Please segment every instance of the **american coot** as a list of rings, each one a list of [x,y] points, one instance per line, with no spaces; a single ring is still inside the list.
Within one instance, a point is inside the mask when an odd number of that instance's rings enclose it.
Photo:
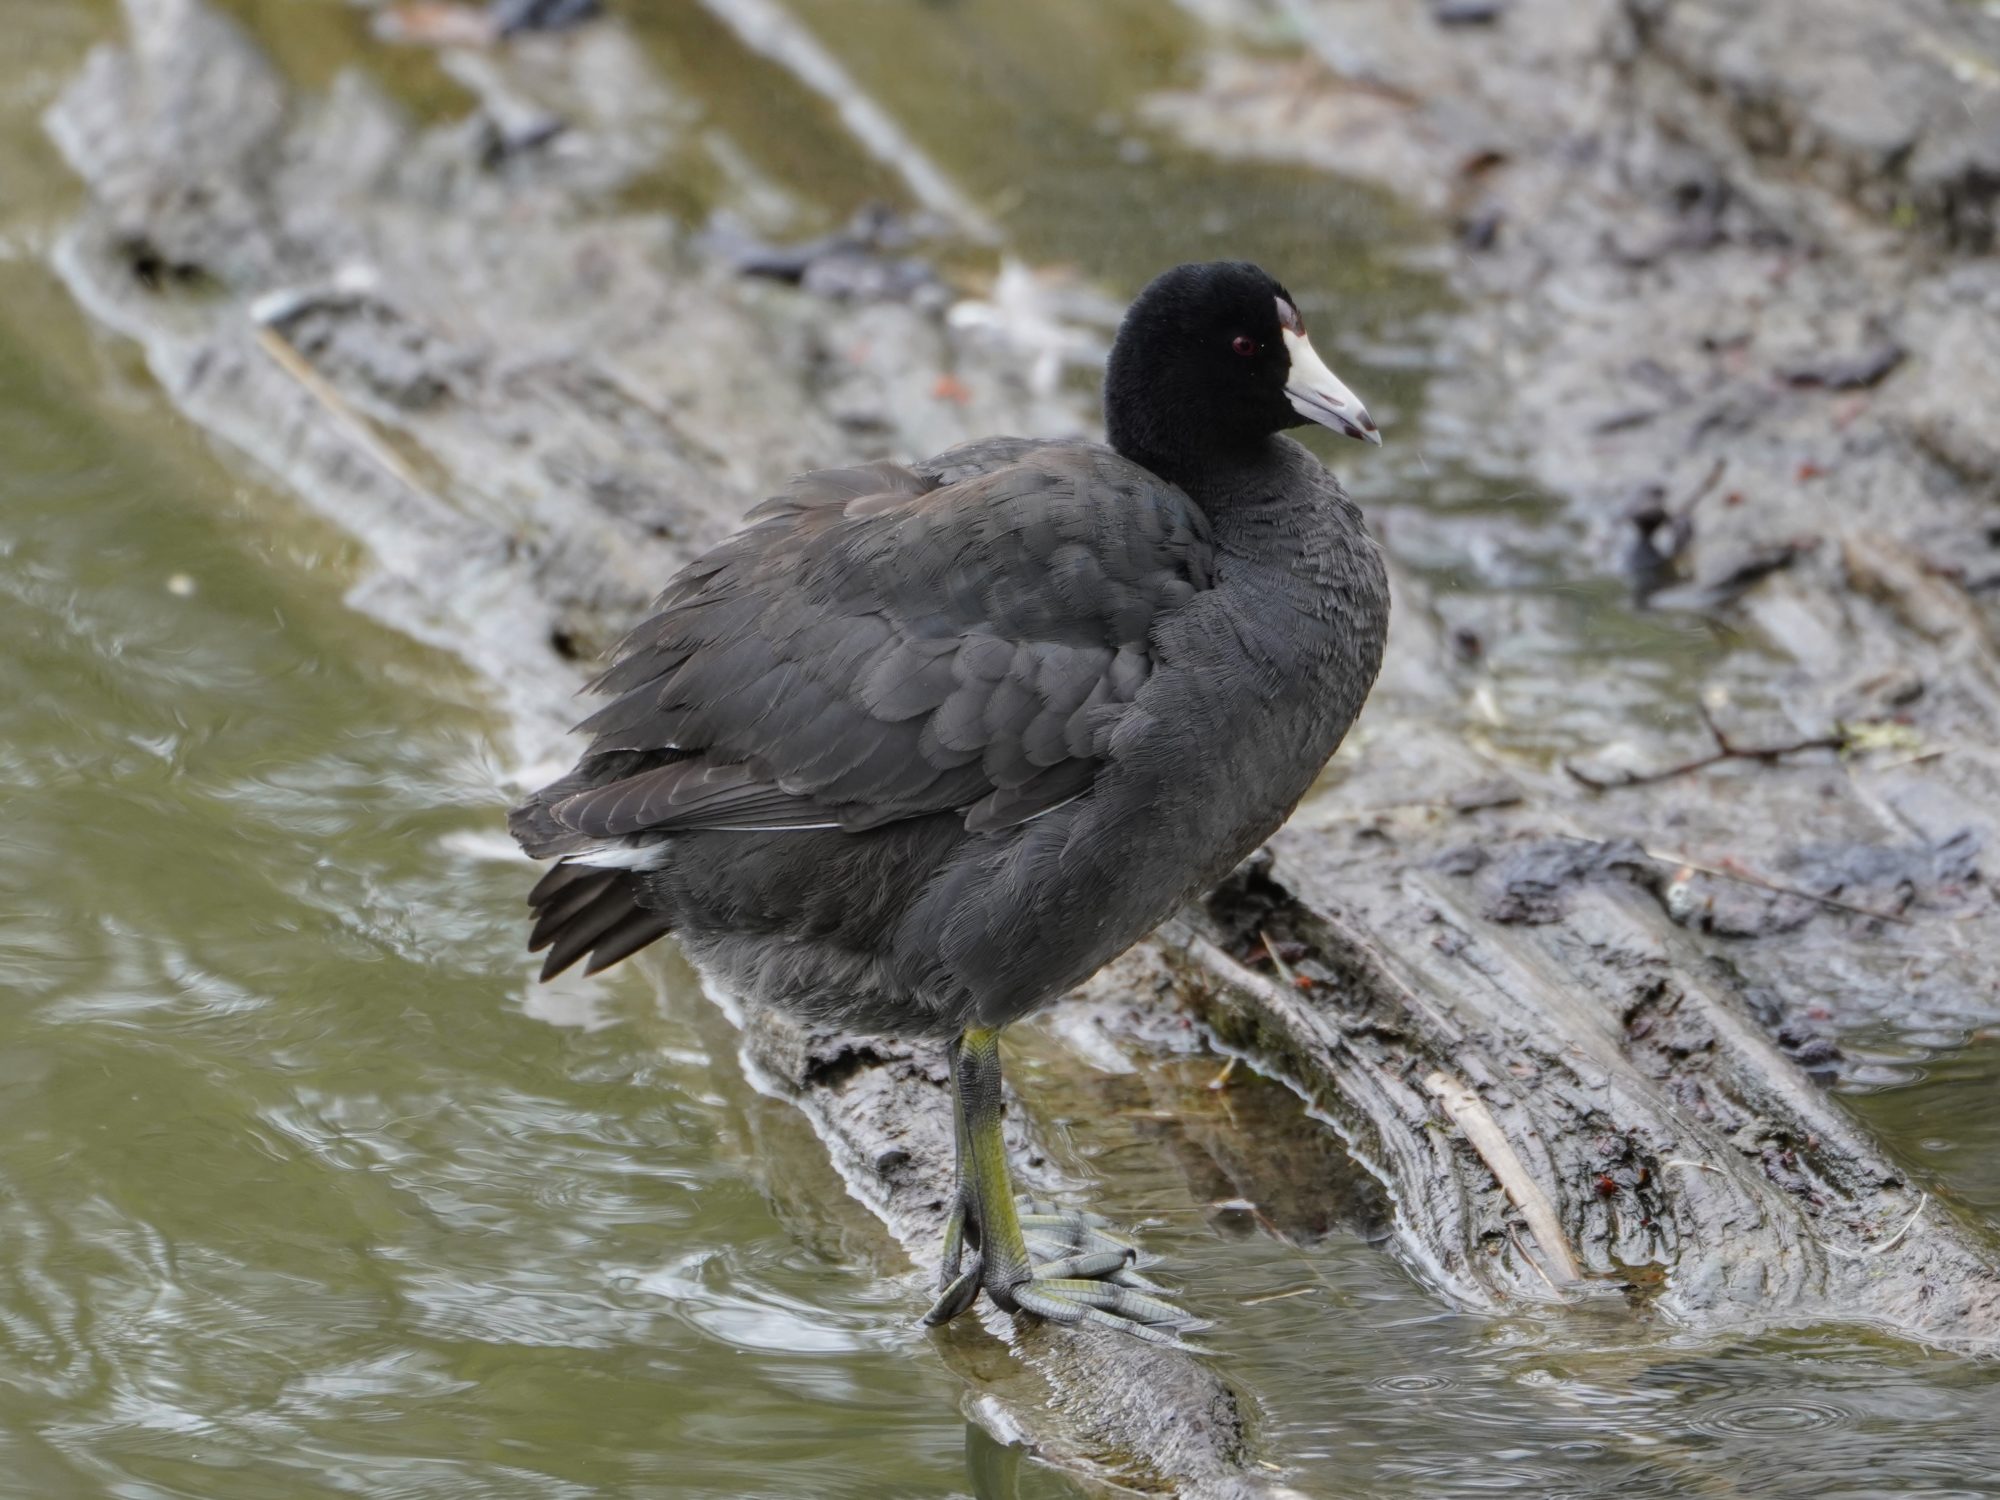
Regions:
[[[746,527],[681,572],[593,686],[611,701],[579,727],[593,737],[576,768],[513,811],[510,828],[529,854],[560,861],[533,888],[531,950],[548,949],[544,979],[587,957],[593,973],[671,932],[702,971],[733,993],[841,1028],[952,1039],[959,1177],[932,1323],[953,1317],[985,1290],[998,1305],[1065,1323],[1104,1322],[1162,1342],[1193,1325],[1132,1270],[1133,1251],[1082,1215],[1017,1211],[1004,1154],[998,1031],[1079,983],[1256,849],[1303,796],[1361,708],[1383,653],[1389,601],[1383,564],[1356,507],[1312,454],[1278,433],[1310,421],[1379,444],[1366,410],[1314,352],[1293,298],[1257,266],[1230,262],[1179,266],[1155,279],[1127,312],[1110,357],[1104,397],[1110,444],[991,437],[908,466],[884,462],[807,474],[749,513]]]

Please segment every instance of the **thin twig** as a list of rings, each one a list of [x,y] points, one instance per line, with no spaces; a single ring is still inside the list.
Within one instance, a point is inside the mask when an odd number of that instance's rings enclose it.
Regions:
[[[1650,859],[1717,878],[1740,882],[1781,895],[1794,896],[1853,914],[1905,926],[1915,925],[1907,917],[1773,881],[1741,871],[1697,862],[1677,853],[1643,848],[1641,852]]]
[[[1240,1306],[1255,1306],[1267,1303],[1299,1297],[1321,1290],[1319,1286],[1305,1286],[1286,1291],[1242,1299]]]
[[[1924,1213],[1930,1200],[1927,1193],[1920,1193],[1919,1203],[1915,1209],[1895,1232],[1882,1241],[1855,1252],[1832,1244],[1824,1247],[1831,1253],[1844,1259],[1855,1260],[1885,1254],[1899,1244],[1918,1222]]]
[[[1567,757],[1561,763],[1563,770],[1578,782],[1595,790],[1609,790],[1656,783],[1701,771],[1730,760],[1751,760],[1769,765],[1789,756],[1820,749],[1844,753],[1853,748],[1853,736],[1843,729],[1831,734],[1766,746],[1742,746],[1733,741],[1715,720],[1706,705],[1697,703],[1697,709],[1716,746],[1708,754],[1651,772],[1621,770],[1609,774],[1586,770]]]
[[[1275,1016],[1299,1016],[1303,1010],[1315,1018],[1314,1029],[1330,1048],[1351,1046],[1338,1027],[1318,1023],[1319,1012],[1312,1008],[1304,996],[1247,966],[1179,919],[1171,919],[1162,929],[1163,945],[1223,989],[1244,992]],[[1429,1022],[1442,1046],[1465,1042],[1465,1030],[1414,987],[1398,980],[1393,986],[1397,1005]],[[1363,941],[1350,936],[1342,940],[1352,942]]]
[[[1299,988],[1295,974],[1280,956],[1269,934],[1260,930],[1258,935],[1263,945],[1265,953],[1276,971],[1287,986],[1294,990]],[[1206,1085],[1207,1090],[1220,1092],[1228,1088],[1230,1080],[1239,1060],[1233,1052],[1227,1059],[1223,1067]]]
[[[301,386],[325,410],[338,426],[382,468],[414,491],[429,498],[436,498],[410,467],[371,428],[342,396],[279,331],[262,323],[254,330],[257,341],[274,363]]]
[[[1517,1252],[1552,1292],[1561,1291],[1536,1258],[1529,1253],[1512,1227],[1508,1226],[1508,1240],[1513,1244]]]
[[[1907,917],[1772,880],[1740,870],[1705,863],[1675,851],[1658,850],[1639,845],[1639,851],[1642,856],[1656,863],[1745,884],[1780,895],[1792,896],[1856,915],[1904,926],[1916,925]],[[1600,847],[1606,846],[1609,841],[1580,834],[1560,833],[1559,837]]]
[[[1295,990],[1299,988],[1297,977],[1279,954],[1268,933],[1260,930],[1259,937],[1275,971],[1286,985]]]
[[[1864,1253],[1871,1255],[1881,1255],[1890,1250],[1906,1236],[1922,1216],[1929,1202],[1928,1193],[1920,1193],[1920,1199],[1916,1208],[1900,1228],[1886,1240],[1874,1246],[1869,1247]]]

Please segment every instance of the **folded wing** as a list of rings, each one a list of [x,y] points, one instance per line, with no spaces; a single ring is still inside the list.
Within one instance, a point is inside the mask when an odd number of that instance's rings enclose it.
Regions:
[[[578,769],[518,810],[514,826],[532,854],[556,855],[688,830],[865,829],[951,810],[974,832],[1008,827],[1048,811],[1088,790],[1154,667],[1153,624],[1208,586],[1213,554],[1204,519],[1183,494],[1101,446],[1000,439],[951,451],[913,469],[884,464],[807,475],[751,514],[752,524],[679,575],[594,687],[612,700],[580,727],[594,737]]]

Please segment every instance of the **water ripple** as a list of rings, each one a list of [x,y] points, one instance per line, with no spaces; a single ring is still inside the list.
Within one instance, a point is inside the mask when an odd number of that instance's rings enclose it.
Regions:
[[[1712,1401],[1685,1418],[1690,1430],[1716,1436],[1787,1434],[1818,1431],[1853,1426],[1857,1415],[1833,1403],[1798,1400],[1781,1401],[1734,1396]]]

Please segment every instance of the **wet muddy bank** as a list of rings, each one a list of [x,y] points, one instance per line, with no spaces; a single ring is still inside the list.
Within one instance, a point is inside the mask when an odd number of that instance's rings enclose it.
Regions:
[[[1557,502],[1559,523],[1488,521],[1487,556],[1563,550],[1568,577],[1589,576],[1714,643],[1679,699],[1569,723],[1558,695],[1520,680],[1511,638],[1544,625],[1516,599],[1476,590],[1429,600],[1451,649],[1438,652],[1440,712],[1502,747],[1531,744],[1543,763],[1507,767],[1593,835],[1686,852],[1689,869],[1671,904],[1683,925],[1736,940],[1720,951],[1799,1020],[1826,1006],[1850,1016],[1905,1007],[1976,1023],[2000,1005],[1988,965],[1996,910],[1979,869],[2000,805],[2000,510],[2000,463],[1977,416],[2000,396],[2000,267],[1958,249],[1985,246],[2000,95],[1995,22],[1966,6],[1926,5],[1889,18],[1866,6],[1523,5],[1500,6],[1488,25],[1441,28],[1416,7],[1285,7],[1312,62],[1218,51],[1203,89],[1154,101],[1154,116],[1192,141],[1363,172],[1455,214],[1459,235],[1441,260],[1465,307],[1443,332],[1422,440],[1429,458],[1463,464]],[[1455,522],[1432,565],[1477,567],[1479,521]],[[1922,937],[1900,922],[1853,924],[1854,909],[1929,919]],[[1881,69],[1851,80],[1828,61],[1866,53]],[[1789,901],[1756,880],[1809,891]]]
[[[1980,268],[1871,227],[1857,244],[1810,255],[1768,230],[1778,187],[1814,214],[1847,212],[1814,178],[1689,196],[1682,161],[1642,129],[1491,111],[1447,76],[1343,75],[1287,58],[1296,107],[1259,137],[1215,80],[1273,64],[1247,51],[1157,117],[1193,139],[1231,119],[1230,149],[1302,154],[1330,107],[1397,111],[1377,175],[1464,221],[1464,246],[1441,257],[1467,306],[1440,326],[1420,432],[1388,482],[1416,485],[1425,459],[1475,495],[1525,473],[1560,505],[1441,522],[1391,504],[1386,529],[1403,566],[1390,668],[1355,742],[1254,883],[1103,977],[1053,1027],[1128,1057],[1200,1040],[1157,1000],[1180,1002],[1327,1114],[1398,1205],[1392,1246],[1426,1283],[1463,1306],[1597,1299],[1697,1331],[1854,1316],[1929,1342],[1989,1348],[1997,1333],[1995,1249],[1838,1116],[1807,1076],[1836,1070],[1812,1009],[1908,1005],[1970,1020],[1998,1010],[1980,953],[1995,917],[1977,862],[1991,814],[1992,634],[1977,581],[1976,432],[1959,431],[1941,311]],[[93,201],[57,253],[66,280],[98,319],[137,340],[173,400],[369,545],[377,561],[356,602],[475,664],[519,726],[522,762],[559,754],[570,686],[670,571],[797,468],[935,450],[985,431],[1075,431],[1093,420],[1079,387],[1103,328],[1026,270],[942,311],[924,298],[834,297],[755,277],[685,218],[630,203],[676,147],[674,97],[616,21],[449,59],[476,106],[425,126],[358,73],[300,92],[234,27],[186,0],[132,0],[135,47],[97,52],[50,121]],[[1246,1400],[1204,1363],[995,1324],[1013,1353],[971,1329],[943,1336],[979,1419],[1088,1474],[1222,1494],[1264,1485]],[[873,1040],[806,1037],[753,1018],[745,1046],[756,1070],[809,1114],[853,1189],[923,1264],[941,1221],[949,1118],[935,1059]],[[1450,576],[1523,580],[1533,555],[1615,590],[1638,538],[1690,618],[1722,640],[1665,726],[1654,693],[1568,713],[1576,666],[1515,649],[1551,632],[1549,605],[1521,590],[1448,588]],[[1717,749],[1699,702],[1736,747],[1839,742],[1610,787]],[[1591,37],[1551,25],[1537,46],[1576,44],[1583,82],[1612,68]],[[1503,47],[1532,21],[1526,5],[1451,41]],[[1437,39],[1385,14],[1378,37],[1432,63]],[[1551,135],[1630,141],[1596,158],[1535,154]],[[1508,66],[1474,52],[1480,75],[1521,85],[1546,52]],[[1342,170],[1369,171],[1367,150],[1343,137]],[[1929,280],[1886,303],[1919,264]]]

